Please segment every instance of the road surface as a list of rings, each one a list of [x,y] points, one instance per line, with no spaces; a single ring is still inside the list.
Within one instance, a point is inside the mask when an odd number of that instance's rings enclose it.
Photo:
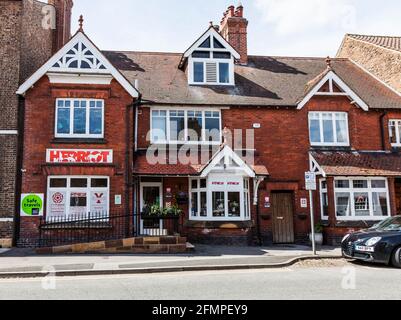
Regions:
[[[231,300],[240,299],[360,299],[401,299],[401,270],[385,267],[354,264],[339,262],[333,265],[324,266],[306,263],[285,269],[263,270],[200,272],[108,276],[78,277],[35,279],[8,279],[0,280],[0,299],[21,299],[25,300],[38,299],[142,299],[150,300],[155,299],[213,299]]]

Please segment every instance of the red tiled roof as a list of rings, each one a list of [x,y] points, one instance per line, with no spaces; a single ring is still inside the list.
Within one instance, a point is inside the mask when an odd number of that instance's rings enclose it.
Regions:
[[[168,153],[166,153],[166,157],[159,158],[158,163],[152,163],[148,160],[145,152],[141,152],[136,155],[135,159],[134,174],[139,175],[171,176],[196,176],[201,174],[203,170],[209,163],[209,162],[201,164],[199,160],[195,159],[188,164],[183,164],[178,161],[171,162],[169,158]],[[261,164],[260,160],[256,156],[254,164],[249,165],[257,176],[268,176],[269,172],[265,166]]]
[[[312,152],[311,154],[325,173],[329,176],[401,176],[401,155],[395,153],[381,152]]]
[[[378,36],[366,35],[348,34],[349,37],[372,44],[380,46],[385,48],[394,50],[399,51],[401,52],[401,37],[391,36]]]
[[[189,85],[185,71],[178,69],[182,54],[174,53],[127,52],[105,51],[104,54],[111,62],[117,68],[133,83],[139,79],[139,90],[143,95],[144,101],[157,104],[176,104],[204,106],[234,105],[239,106],[297,106],[298,102],[302,100],[309,88],[310,84],[327,69],[326,58],[279,57],[265,56],[249,56],[249,61],[247,66],[235,65],[235,86],[201,86]],[[401,108],[401,97],[397,94],[347,59],[333,58],[331,63],[334,72],[371,108]]]

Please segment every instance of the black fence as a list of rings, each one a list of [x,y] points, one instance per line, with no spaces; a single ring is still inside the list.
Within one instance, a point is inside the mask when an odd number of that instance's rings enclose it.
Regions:
[[[180,233],[182,224],[182,217],[176,216],[156,216],[133,214],[114,214],[106,212],[99,212],[97,213],[89,213],[83,216],[51,217],[41,217],[39,228],[39,247],[59,246],[73,244],[112,240],[142,236],[162,236],[175,235]]]

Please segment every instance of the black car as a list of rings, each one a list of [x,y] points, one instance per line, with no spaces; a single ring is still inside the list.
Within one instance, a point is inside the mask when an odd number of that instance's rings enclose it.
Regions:
[[[346,235],[342,241],[342,253],[345,258],[385,264],[392,265],[401,269],[401,216],[396,216],[384,220],[371,228],[366,230]]]

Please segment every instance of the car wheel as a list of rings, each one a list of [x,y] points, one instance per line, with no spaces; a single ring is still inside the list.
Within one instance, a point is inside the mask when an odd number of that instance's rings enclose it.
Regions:
[[[401,247],[400,247],[395,250],[394,251],[392,257],[392,262],[393,266],[398,267],[396,268],[401,268]]]

